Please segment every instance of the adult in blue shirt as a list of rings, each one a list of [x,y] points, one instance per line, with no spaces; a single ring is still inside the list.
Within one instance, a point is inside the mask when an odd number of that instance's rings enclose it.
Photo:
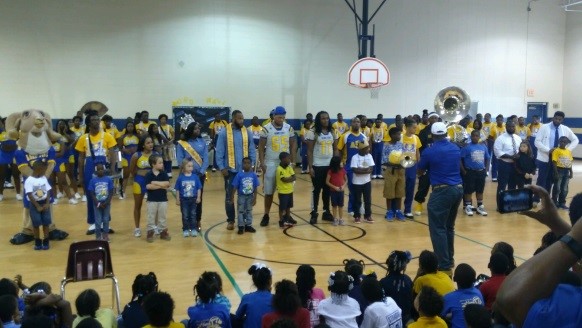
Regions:
[[[476,288],[473,285],[476,279],[476,272],[471,266],[465,263],[460,263],[455,269],[453,280],[457,283],[458,290],[449,293],[444,296],[444,307],[441,316],[451,322],[451,328],[463,328],[467,327],[464,317],[464,309],[466,305],[473,304],[484,305],[485,303],[481,292]]]
[[[438,269],[449,273],[454,265],[454,229],[457,213],[463,194],[462,181],[460,173],[460,148],[446,139],[447,129],[443,122],[435,122],[431,128],[433,139],[433,145],[425,150],[418,165],[418,175],[424,175],[428,169],[432,191],[427,205],[430,236],[434,251],[438,259]]]
[[[198,122],[190,122],[187,127],[181,127],[185,129],[182,140],[178,141],[178,145],[176,151],[176,158],[178,163],[182,163],[185,158],[192,160],[194,168],[193,173],[198,175],[202,186],[201,191],[201,199],[203,196],[203,191],[206,175],[206,171],[208,167],[208,148],[204,139],[200,136],[201,126]],[[197,231],[201,231],[201,225],[200,225],[202,213],[202,208],[203,198],[196,208]]]
[[[243,126],[244,117],[241,111],[237,110],[232,112],[232,122],[218,133],[215,150],[216,163],[224,178],[225,198],[225,209],[227,216],[227,230],[234,230],[235,212],[235,207],[233,202],[231,202],[232,183],[234,178],[238,172],[242,171],[242,161],[244,157],[250,157],[253,164],[256,162],[256,153],[251,130]]]

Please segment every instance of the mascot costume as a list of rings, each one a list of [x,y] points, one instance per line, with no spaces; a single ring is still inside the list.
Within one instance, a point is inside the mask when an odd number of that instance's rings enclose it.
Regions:
[[[15,140],[18,147],[15,153],[15,158],[18,168],[22,175],[23,181],[32,174],[32,164],[37,160],[43,160],[48,162],[48,166],[45,175],[48,179],[53,171],[55,163],[55,150],[51,145],[62,137],[53,130],[50,116],[41,110],[32,109],[9,115],[6,120],[6,128],[8,139]],[[16,245],[24,244],[34,240],[31,219],[28,211],[29,203],[26,196],[24,198],[24,211],[22,231],[13,236],[10,242]],[[54,240],[64,240],[69,234],[56,228],[54,222],[50,227],[49,239]]]

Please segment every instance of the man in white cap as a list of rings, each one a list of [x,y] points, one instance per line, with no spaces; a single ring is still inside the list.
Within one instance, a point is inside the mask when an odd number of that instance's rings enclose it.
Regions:
[[[458,209],[463,197],[463,190],[460,172],[460,163],[461,157],[459,147],[447,140],[447,126],[441,122],[432,123],[431,131],[433,142],[432,146],[424,150],[418,165],[418,175],[424,175],[428,170],[432,191],[427,205],[430,236],[434,251],[438,259],[438,269],[451,275],[454,264],[454,228]]]

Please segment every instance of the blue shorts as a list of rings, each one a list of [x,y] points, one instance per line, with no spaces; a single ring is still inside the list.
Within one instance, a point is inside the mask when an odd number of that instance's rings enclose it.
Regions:
[[[335,207],[343,207],[344,205],[344,191],[330,191],[330,195],[331,205]]]
[[[39,212],[31,203],[30,210],[30,216],[32,223],[33,227],[37,228],[41,226],[47,226],[51,224],[52,223],[51,219],[50,208],[41,212]],[[39,205],[43,206],[46,202],[46,199],[45,201],[39,202]]]
[[[279,209],[280,211],[289,209],[293,207],[293,193],[289,193],[291,194],[278,194],[279,200]]]
[[[134,178],[133,187],[133,194],[139,194],[144,195],[147,191],[146,185],[146,181],[145,177],[140,175],[136,175]]]

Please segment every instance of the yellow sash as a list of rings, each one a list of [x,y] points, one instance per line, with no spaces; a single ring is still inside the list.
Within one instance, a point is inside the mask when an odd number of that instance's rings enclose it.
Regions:
[[[227,145],[228,157],[228,166],[233,169],[236,167],[235,154],[234,138],[233,133],[232,123],[226,126]],[[245,126],[241,126],[241,130],[243,153],[243,157],[248,157],[248,133]]]
[[[198,153],[187,141],[181,140],[177,142],[186,150],[186,151],[199,166],[202,166],[203,162],[201,157]],[[177,163],[180,164],[182,163]]]

